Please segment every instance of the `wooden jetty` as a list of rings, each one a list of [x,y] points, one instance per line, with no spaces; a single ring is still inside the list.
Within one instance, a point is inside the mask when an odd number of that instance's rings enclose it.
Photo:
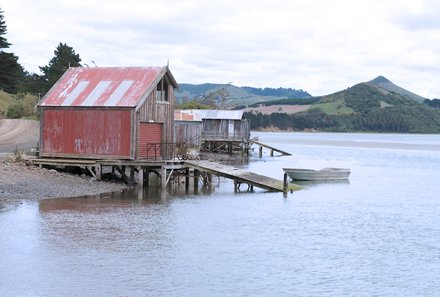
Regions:
[[[190,181],[190,177],[194,178],[194,189],[196,190],[200,181],[205,186],[212,186],[212,175],[218,176],[230,179],[234,181],[234,192],[241,192],[240,186],[243,184],[249,185],[246,191],[252,191],[256,187],[269,191],[287,192],[296,189],[296,186],[288,183],[286,173],[283,181],[230,166],[214,162],[201,160],[173,161],[156,160],[158,161],[138,160],[134,161],[126,160],[95,160],[73,159],[43,158],[29,159],[33,164],[41,167],[45,166],[56,167],[77,167],[88,170],[92,176],[98,180],[101,180],[105,168],[113,173],[118,172],[126,183],[132,186],[137,182],[140,186],[144,185],[149,186],[149,177],[151,172],[159,178],[163,190],[171,180],[177,180],[179,183],[184,176],[185,186],[189,190]],[[137,179],[135,179],[135,173],[137,173]]]
[[[232,166],[222,164],[214,162],[202,160],[198,160],[194,161],[185,161],[185,165],[192,168],[196,171],[195,176],[197,176],[197,171],[201,171],[210,174],[212,174],[234,180],[234,191],[239,193],[241,184],[248,184],[248,191],[253,191],[253,186],[258,187],[268,191],[274,191],[285,192],[288,190],[288,186],[286,182],[286,178],[282,181],[267,176],[261,175],[236,168]]]
[[[249,143],[259,145],[259,156],[261,159],[263,148],[271,149],[270,150],[270,156],[273,157],[275,152],[281,153],[282,157],[283,156],[291,155],[291,153],[287,152],[277,148],[262,143],[256,140],[249,139],[248,141]]]

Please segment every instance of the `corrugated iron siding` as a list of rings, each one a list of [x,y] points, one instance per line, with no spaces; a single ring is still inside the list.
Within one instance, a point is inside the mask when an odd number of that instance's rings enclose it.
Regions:
[[[126,159],[130,158],[131,111],[127,109],[95,109],[91,108],[83,109],[49,109],[43,109],[42,117],[41,146],[40,152],[42,156],[50,156],[92,158],[121,158]]]
[[[163,156],[161,152],[162,148],[161,144],[162,142],[162,124],[158,123],[140,123],[139,144],[139,151],[138,153],[140,158],[147,158],[158,157]],[[156,151],[154,150],[159,149]]]
[[[175,102],[174,93],[174,88],[170,85],[168,89],[169,97],[168,102],[158,102],[156,99],[156,89],[150,94],[145,102],[140,106],[139,111],[139,122],[162,123],[162,133],[161,137],[163,143],[171,144],[174,140],[174,100]],[[166,159],[173,157],[174,151],[171,146],[165,146],[164,144],[162,152],[162,157]],[[141,156],[140,151],[139,151],[137,156]]]

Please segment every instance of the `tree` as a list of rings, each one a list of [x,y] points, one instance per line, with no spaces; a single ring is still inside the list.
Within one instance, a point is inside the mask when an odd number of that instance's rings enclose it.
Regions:
[[[0,8],[0,50],[4,48],[9,48],[9,47],[11,44],[6,41],[8,40],[4,37],[3,37],[7,32],[7,28],[6,24],[4,20],[3,12]]]
[[[4,36],[6,34],[7,30],[6,24],[4,20],[3,12],[0,8],[0,88],[10,93],[16,93],[20,81],[24,75],[24,70],[18,62],[18,57],[11,53],[4,52],[4,49],[9,48],[10,44]]]
[[[40,68],[41,72],[43,73],[42,78],[45,83],[43,90],[43,92],[47,92],[59,79],[69,67],[76,67],[80,66],[81,59],[79,55],[75,53],[74,49],[66,44],[60,43],[54,52],[54,57],[50,60],[48,65]]]

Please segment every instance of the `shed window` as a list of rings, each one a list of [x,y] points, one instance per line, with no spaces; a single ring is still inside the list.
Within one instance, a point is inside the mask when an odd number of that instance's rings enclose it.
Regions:
[[[156,100],[159,101],[169,101],[168,86],[168,84],[165,78],[162,78],[162,79],[157,86],[156,93]]]

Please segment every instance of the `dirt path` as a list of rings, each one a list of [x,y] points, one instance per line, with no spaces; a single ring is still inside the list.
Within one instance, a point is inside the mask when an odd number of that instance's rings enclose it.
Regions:
[[[39,121],[32,120],[14,119],[0,119],[0,153],[11,152],[17,147],[23,150],[28,150],[31,148],[36,146],[39,140]]]

